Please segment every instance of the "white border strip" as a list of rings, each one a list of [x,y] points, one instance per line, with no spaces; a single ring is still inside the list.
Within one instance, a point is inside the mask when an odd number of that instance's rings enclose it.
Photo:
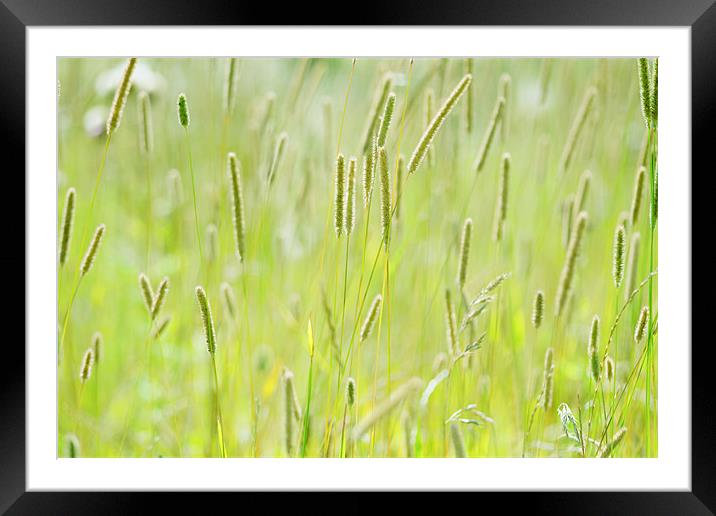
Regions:
[[[690,362],[690,246],[690,28],[357,28],[55,28],[33,27],[27,29],[28,56],[27,77],[27,223],[27,489],[32,490],[55,489],[326,489],[421,489],[636,490],[690,489]],[[127,56],[150,56],[460,56],[660,56],[660,173],[659,264],[659,457],[655,459],[582,460],[578,459],[355,459],[348,461],[324,459],[74,459],[56,459],[56,372],[53,352],[56,339],[55,227],[57,195],[55,185],[56,57],[61,56]]]

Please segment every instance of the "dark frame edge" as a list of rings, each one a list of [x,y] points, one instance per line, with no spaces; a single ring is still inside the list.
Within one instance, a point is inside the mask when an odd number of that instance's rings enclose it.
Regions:
[[[0,149],[8,164],[6,178],[15,177],[12,187],[15,191],[14,200],[2,206],[2,219],[16,221],[8,227],[7,241],[15,243],[17,251],[0,258],[0,264],[5,271],[17,271],[6,276],[9,282],[5,288],[22,294],[22,307],[26,309],[25,298],[25,234],[25,139],[25,89],[26,49],[25,24],[4,3],[0,3],[0,64],[0,112],[2,116],[0,127]],[[26,486],[25,421],[25,346],[6,346],[5,366],[0,377],[0,406],[2,410],[0,421],[0,454],[2,465],[0,469],[0,513],[4,512],[16,499],[24,493]],[[25,327],[24,322],[12,338],[16,343],[25,342]],[[21,225],[17,219],[20,212],[24,217]]]
[[[653,514],[713,514],[716,508],[716,451],[713,446],[713,437],[716,433],[712,415],[716,409],[716,399],[711,395],[712,385],[707,384],[713,369],[708,359],[709,346],[692,346],[693,386],[692,391],[692,492],[634,493],[533,493],[517,495],[514,500],[532,499],[540,513],[556,509],[559,513],[578,504],[584,514],[599,514],[649,511]],[[0,470],[0,512],[11,514],[56,512],[60,507],[75,514],[99,510],[125,510],[145,508],[148,494],[109,493],[26,493],[25,402],[25,349],[14,345],[16,357],[12,357],[17,367],[6,369],[0,377],[0,404],[4,410],[0,425],[0,455],[3,459],[3,466]],[[25,114],[26,20],[47,24],[48,13],[28,16],[25,9],[21,18],[6,6],[4,0],[0,4],[0,32],[3,42],[0,46],[0,83],[3,87],[0,103],[3,121],[0,137],[6,156],[17,156],[16,165],[25,166]],[[716,4],[709,0],[710,5],[692,20],[692,103],[698,110],[692,110],[692,170],[710,168],[710,129],[716,117],[716,104],[713,86],[716,82],[716,59],[712,56],[716,45]],[[25,223],[11,230],[11,240],[23,242],[22,268],[25,273]],[[173,493],[159,496],[188,510],[187,496]],[[17,270],[18,258],[1,260]],[[661,12],[664,18],[670,18],[671,13]],[[25,184],[23,179],[23,195],[18,197],[25,198]],[[659,24],[668,25],[669,21],[662,19]],[[21,281],[17,274],[13,281]]]
[[[716,3],[713,3],[691,26],[692,122],[692,223],[698,219],[693,217],[693,170],[707,171],[713,168],[711,147],[713,140],[713,128],[716,117],[716,54]],[[691,486],[693,494],[711,511],[716,512],[716,449],[714,445],[716,426],[713,415],[716,411],[716,400],[713,395],[713,384],[711,380],[713,373],[711,347],[701,340],[697,343],[692,337],[692,402],[691,409],[692,421]],[[697,310],[701,313],[700,321],[707,320],[704,306],[699,303],[694,304],[692,291],[692,313]],[[694,266],[694,257],[692,244],[692,275]],[[694,231],[692,226],[692,243]]]

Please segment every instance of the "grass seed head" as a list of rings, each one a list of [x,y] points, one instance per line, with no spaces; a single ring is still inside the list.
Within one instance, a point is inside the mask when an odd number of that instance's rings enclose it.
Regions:
[[[92,348],[88,348],[84,354],[80,370],[80,380],[82,384],[87,382],[91,376],[93,366],[94,362],[94,353]]]
[[[553,399],[553,389],[554,391],[553,382],[554,366],[553,357],[554,353],[552,348],[548,348],[545,354],[544,367],[543,393],[542,400],[542,405],[545,410],[549,409],[552,405]]]
[[[234,152],[229,152],[227,158],[227,165],[231,186],[232,214],[232,219],[234,231],[234,238],[236,249],[236,253],[240,261],[244,263],[245,257],[245,222],[243,193],[240,168],[240,164]]]
[[[600,361],[598,353],[599,327],[600,319],[596,314],[592,321],[588,342],[588,355],[590,367],[590,373],[594,381],[598,381],[600,374]]]
[[[479,173],[483,168],[496,131],[497,125],[502,119],[506,101],[504,97],[499,96],[493,109],[489,122],[476,158],[474,166],[476,173]]]
[[[449,352],[450,356],[455,357],[459,352],[459,346],[457,332],[456,318],[452,302],[450,290],[446,288],[445,293],[445,298],[446,310],[445,315],[446,319],[448,352]]]
[[[230,116],[234,108],[236,93],[236,86],[238,71],[238,59],[233,57],[227,59],[226,63],[225,76],[223,95],[223,107],[225,116]]]
[[[67,259],[72,230],[74,219],[75,203],[76,193],[75,189],[71,187],[67,191],[62,221],[61,237],[60,241],[59,260],[60,266],[64,265]]]
[[[378,133],[377,142],[377,146],[380,147],[384,146],[386,141],[387,135],[392,119],[396,100],[396,96],[394,93],[390,93],[387,98]]]
[[[165,301],[169,286],[169,279],[165,276],[161,281],[159,285],[151,307],[151,318],[153,322],[156,319]]]
[[[213,355],[216,349],[216,339],[213,319],[208,298],[205,291],[202,286],[197,286],[195,290],[197,299],[204,328],[205,339],[207,344],[207,349],[209,353]]]
[[[428,149],[441,126],[448,115],[469,85],[472,79],[472,75],[465,75],[450,94],[425,130],[418,143],[408,163],[407,168],[409,174],[414,173],[422,162]]]
[[[544,294],[542,290],[538,290],[535,296],[533,304],[532,317],[532,323],[535,329],[539,329],[543,320],[544,314]]]
[[[105,229],[105,224],[100,224],[96,229],[91,242],[80,266],[80,275],[82,277],[88,273],[92,266],[96,257]]]
[[[363,189],[364,207],[367,207],[371,197],[377,160],[377,147],[375,138],[371,138],[368,150],[363,157]]]
[[[638,58],[638,73],[640,88],[640,96],[642,113],[646,126],[649,127],[651,119],[651,99],[649,69],[649,64],[647,58]]]
[[[567,298],[571,291],[575,270],[575,266],[582,240],[588,218],[587,213],[583,211],[578,216],[571,236],[566,258],[561,273],[557,291],[556,302],[556,315],[559,316],[562,312],[565,306]]]
[[[646,334],[648,325],[649,317],[649,308],[646,306],[644,306],[641,311],[639,315],[634,334],[634,339],[635,343],[639,344],[644,338]]]
[[[122,115],[131,86],[131,78],[138,58],[128,58],[122,77],[115,93],[112,105],[106,125],[106,133],[109,136],[119,127]]]
[[[646,167],[640,166],[635,177],[635,182],[630,213],[630,220],[632,227],[636,226],[638,219],[644,187],[646,172]]]
[[[360,342],[364,342],[369,337],[373,327],[382,302],[382,297],[379,293],[374,299],[371,305],[367,316],[361,328],[360,337]]]
[[[509,153],[504,153],[501,163],[500,177],[496,208],[493,236],[493,240],[498,241],[502,239],[507,210],[508,193],[509,185],[509,174],[511,161],[511,157]]]
[[[347,194],[345,210],[345,231],[346,235],[350,235],[354,229],[355,219],[355,198],[356,182],[355,178],[357,165],[357,161],[353,156],[349,161],[347,184]]]
[[[153,290],[150,282],[148,278],[144,273],[139,273],[139,281],[140,291],[146,308],[149,314],[151,315],[152,308],[154,296]]]
[[[378,164],[381,186],[381,224],[382,236],[385,247],[388,248],[389,243],[391,220],[391,195],[390,174],[388,165],[386,152],[384,147],[380,147],[378,151]]]
[[[611,456],[613,452],[623,439],[627,431],[627,427],[622,427],[615,433],[612,439],[608,442],[599,450],[598,454],[598,458],[606,458]]]
[[[460,289],[464,288],[466,280],[470,249],[471,232],[473,223],[471,218],[467,218],[464,223],[463,228],[460,246],[460,258],[458,264],[457,282]]]
[[[180,93],[177,100],[177,107],[178,119],[181,126],[186,129],[189,127],[190,122],[190,118],[187,101],[186,95],[184,93]]]
[[[625,247],[625,231],[624,226],[620,225],[615,230],[613,249],[613,254],[612,275],[616,288],[620,287],[624,277]]]
[[[103,338],[101,332],[95,332],[92,338],[92,345],[91,347],[94,355],[94,359],[95,365],[99,363],[102,356],[103,350]]]
[[[355,404],[356,396],[356,380],[352,377],[348,377],[346,384],[346,403],[350,408]]]
[[[335,182],[334,217],[334,227],[337,237],[341,237],[344,226],[345,208],[345,159],[344,155],[339,153],[336,160]]]
[[[236,320],[238,313],[236,298],[233,288],[227,282],[223,282],[220,287],[226,311],[232,320]]]

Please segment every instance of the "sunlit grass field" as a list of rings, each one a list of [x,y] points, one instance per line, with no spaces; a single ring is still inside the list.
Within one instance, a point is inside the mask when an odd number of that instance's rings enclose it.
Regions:
[[[638,59],[138,59],[124,82],[127,59],[59,59],[58,64],[58,456],[99,457],[653,457],[657,455],[658,312],[656,191],[656,120],[654,59],[644,62],[647,116],[643,114]],[[118,124],[106,130],[116,91],[131,84],[124,108],[113,113]],[[176,101],[184,93],[189,118],[181,124]],[[72,225],[67,223],[68,189],[74,188]],[[201,314],[201,286],[212,314]],[[95,243],[95,228],[106,228]],[[69,236],[63,258],[62,235]]]

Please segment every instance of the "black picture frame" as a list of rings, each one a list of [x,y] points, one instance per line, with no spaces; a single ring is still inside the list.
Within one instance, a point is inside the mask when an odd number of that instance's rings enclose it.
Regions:
[[[687,26],[691,28],[692,139],[692,169],[713,173],[711,132],[716,116],[716,5],[713,0],[581,0],[551,0],[542,2],[523,0],[442,0],[438,3],[421,2],[362,3],[354,8],[350,22],[393,25],[520,25]],[[219,1],[159,0],[0,0],[0,107],[2,134],[0,138],[5,165],[12,162],[16,171],[25,167],[26,63],[26,28],[30,26],[135,25],[239,25],[295,23],[301,21],[313,25],[346,20],[346,16],[324,19],[301,3],[284,5]],[[714,368],[711,361],[711,338],[692,345],[692,464],[690,492],[600,492],[480,494],[480,507],[488,499],[499,503],[502,511],[526,504],[531,512],[590,514],[713,514],[716,510],[716,426],[713,415],[716,404],[710,377]],[[0,508],[8,514],[54,514],[141,513],[151,511],[147,493],[71,493],[25,492],[26,469],[25,424],[25,348],[5,341],[3,352],[5,366],[0,378]],[[158,494],[163,513],[179,507],[182,512],[208,512],[205,502],[181,494]],[[17,249],[25,242],[25,225],[16,224],[20,209],[4,202],[5,222],[4,233]],[[1,258],[7,269],[22,269],[26,276],[24,244],[23,252]],[[6,291],[20,292],[20,274],[7,278]],[[687,347],[691,342],[673,343]],[[19,203],[25,196],[15,195]],[[351,501],[357,509],[361,502]],[[19,187],[25,192],[24,179]],[[5,180],[11,173],[6,167]]]

